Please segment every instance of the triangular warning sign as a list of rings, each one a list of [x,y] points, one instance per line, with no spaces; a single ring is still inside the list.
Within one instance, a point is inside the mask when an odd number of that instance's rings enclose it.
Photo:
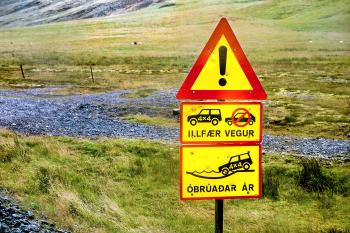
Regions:
[[[188,75],[177,94],[177,99],[186,99],[190,100],[207,99],[234,100],[265,100],[267,97],[265,92],[233,32],[226,18],[222,18]]]

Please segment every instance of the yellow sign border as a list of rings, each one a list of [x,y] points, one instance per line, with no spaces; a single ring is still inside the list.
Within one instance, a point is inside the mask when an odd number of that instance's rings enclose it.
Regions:
[[[215,144],[226,143],[224,144],[233,143],[261,143],[262,141],[263,136],[262,132],[263,124],[263,104],[260,102],[182,102],[180,106],[180,143],[185,144]],[[252,140],[246,141],[242,140],[236,141],[227,140],[207,141],[201,141],[197,140],[191,141],[184,141],[183,136],[184,132],[183,125],[184,118],[183,109],[184,105],[250,105],[248,104],[259,105],[260,107],[260,118],[259,125],[260,123],[259,132],[259,139],[257,140]]]
[[[261,198],[262,196],[262,145],[260,144],[229,144],[223,145],[208,144],[204,145],[181,145],[180,148],[180,200],[207,200],[234,199],[239,199],[243,198],[250,199],[254,199]],[[259,167],[258,184],[259,190],[258,195],[250,195],[234,196],[204,197],[184,197],[183,192],[183,148],[200,147],[231,147],[229,146],[235,147],[256,146],[260,147],[259,148]]]

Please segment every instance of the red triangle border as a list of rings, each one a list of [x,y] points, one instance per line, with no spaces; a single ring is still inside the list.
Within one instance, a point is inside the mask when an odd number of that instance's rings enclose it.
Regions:
[[[235,35],[226,18],[222,18],[215,29],[209,40],[203,49],[200,55],[190,71],[187,77],[175,97],[180,100],[202,100],[206,99],[211,100],[215,99],[220,100],[266,100],[267,96],[266,93],[242,49]],[[236,57],[253,89],[254,90],[191,90],[191,88],[209,58],[210,54],[214,50],[222,35],[224,35]]]

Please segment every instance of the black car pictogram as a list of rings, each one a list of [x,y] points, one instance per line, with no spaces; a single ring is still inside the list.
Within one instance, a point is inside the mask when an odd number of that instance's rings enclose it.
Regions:
[[[220,109],[203,109],[198,113],[200,114],[192,115],[188,116],[187,121],[193,126],[194,126],[198,123],[206,123],[211,122],[215,127],[221,120],[222,122],[222,118]]]
[[[250,156],[250,152],[248,151],[249,152],[237,155],[231,157],[228,163],[223,165],[219,167],[219,173],[220,171],[223,175],[227,175],[231,172],[242,168],[245,170],[247,170],[249,169],[251,164],[253,163],[251,158]]]
[[[255,121],[255,116],[253,114],[249,113],[250,115],[250,120],[249,125],[253,125],[253,124]],[[243,114],[244,114],[243,112],[239,112],[235,114],[234,119],[235,121],[239,119],[242,115]],[[232,125],[232,117],[227,117],[229,118],[225,118],[225,122],[229,125]],[[246,122],[248,121],[248,117],[245,117],[241,118],[239,122]]]

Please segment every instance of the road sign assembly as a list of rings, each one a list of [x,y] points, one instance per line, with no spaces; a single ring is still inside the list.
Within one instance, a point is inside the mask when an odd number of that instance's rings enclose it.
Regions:
[[[176,97],[181,101],[180,112],[180,199],[187,200],[215,199],[215,232],[223,232],[223,199],[232,198],[259,198],[262,194],[262,182],[261,151],[263,114],[261,100],[265,100],[267,96],[260,82],[243,51],[227,20],[222,18],[196,61],[178,92]]]
[[[262,120],[262,106],[260,102],[182,102],[180,110],[181,114],[180,119],[180,141],[183,143],[199,142],[197,143],[218,142],[261,142]]]
[[[181,147],[181,182],[180,186],[181,192],[181,199],[186,199],[239,198],[248,198],[259,197],[261,194],[261,182],[258,181],[261,179],[261,145],[255,145],[246,146],[242,145],[228,146],[204,145],[187,145]]]

